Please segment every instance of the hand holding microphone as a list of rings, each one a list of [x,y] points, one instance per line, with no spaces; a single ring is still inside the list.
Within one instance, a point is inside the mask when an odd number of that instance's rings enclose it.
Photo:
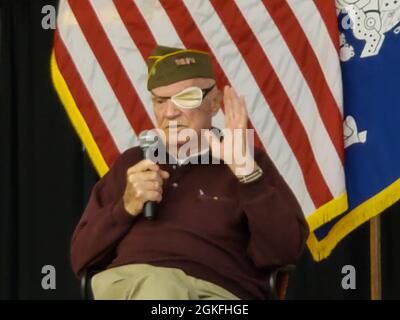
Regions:
[[[162,190],[163,182],[169,177],[169,173],[167,171],[161,170],[159,166],[149,159],[149,150],[157,141],[156,137],[145,130],[139,137],[140,143],[145,159],[139,162],[127,170],[127,183],[123,198],[125,209],[132,215],[138,215],[143,211],[144,216],[149,220],[154,219],[155,214],[154,209],[155,202],[160,202],[162,199]]]

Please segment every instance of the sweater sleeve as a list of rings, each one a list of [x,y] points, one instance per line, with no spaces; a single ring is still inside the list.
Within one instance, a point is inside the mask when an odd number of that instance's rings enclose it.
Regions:
[[[306,240],[309,233],[308,225],[305,220],[304,215],[294,195],[282,177],[266,154],[260,151],[256,153],[255,159],[264,172],[261,178],[247,184],[239,184],[239,192],[241,205],[246,215],[250,234],[247,251],[257,268],[271,268],[288,264],[293,264],[301,255],[304,249]]]
[[[126,171],[128,167],[125,163],[126,154],[123,154],[103,178],[97,182],[92,191],[86,208],[73,234],[71,242],[71,262],[74,273],[78,276],[86,269],[109,264],[113,256],[112,252],[118,243],[130,229],[137,216],[132,216],[125,210],[122,197],[126,186]]]

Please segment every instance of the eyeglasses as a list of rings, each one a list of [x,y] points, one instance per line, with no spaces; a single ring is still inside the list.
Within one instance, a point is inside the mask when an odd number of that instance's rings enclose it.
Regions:
[[[196,108],[200,106],[203,100],[207,95],[215,87],[215,83],[211,87],[203,89],[195,86],[187,88],[170,97],[158,96],[153,94],[153,99],[157,101],[158,99],[162,103],[166,102],[169,98],[177,106],[184,109],[192,109]]]

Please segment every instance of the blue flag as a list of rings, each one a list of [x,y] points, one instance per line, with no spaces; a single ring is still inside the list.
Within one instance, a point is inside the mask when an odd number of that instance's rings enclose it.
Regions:
[[[400,88],[399,84],[400,72],[400,1],[360,1],[337,0],[338,20],[340,35],[340,54],[343,83],[344,112],[345,162],[346,186],[349,206],[348,211],[317,230],[312,241],[318,249],[317,261],[327,257],[336,244],[352,230],[380,213],[400,199]]]

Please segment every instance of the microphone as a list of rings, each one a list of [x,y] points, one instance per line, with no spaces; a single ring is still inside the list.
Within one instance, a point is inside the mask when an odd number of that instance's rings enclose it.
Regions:
[[[158,138],[159,138],[157,134],[152,130],[145,130],[140,133],[139,138],[139,143],[140,147],[142,150],[144,159],[150,159],[151,161],[151,154],[152,156],[154,150],[157,146]],[[143,212],[145,218],[149,220],[153,220],[155,217],[155,202],[151,201],[147,201],[144,205]]]

